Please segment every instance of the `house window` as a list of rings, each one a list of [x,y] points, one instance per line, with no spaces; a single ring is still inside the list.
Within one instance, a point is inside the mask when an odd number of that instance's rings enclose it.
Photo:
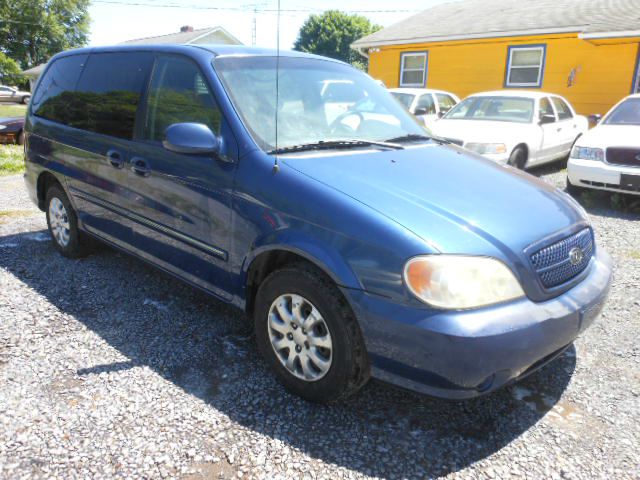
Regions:
[[[428,52],[418,52],[414,53],[401,53],[400,87],[423,87],[426,85],[426,81],[428,58]]]
[[[545,57],[546,49],[544,45],[539,45],[535,46],[527,46],[509,47],[508,52],[508,58],[505,87],[541,87],[544,69]]]

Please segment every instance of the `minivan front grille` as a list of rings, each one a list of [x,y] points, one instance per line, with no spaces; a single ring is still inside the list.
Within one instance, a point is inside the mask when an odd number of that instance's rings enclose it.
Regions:
[[[611,147],[606,150],[606,161],[611,164],[617,165],[634,166],[640,167],[640,149],[636,148]]]
[[[589,228],[585,228],[577,233],[541,249],[530,255],[530,260],[541,282],[545,288],[552,288],[560,285],[570,280],[585,270],[594,252],[594,245],[593,234]]]

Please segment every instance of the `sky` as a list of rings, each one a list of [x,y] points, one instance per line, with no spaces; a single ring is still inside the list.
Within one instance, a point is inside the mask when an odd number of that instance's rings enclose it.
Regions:
[[[196,29],[217,26],[222,26],[246,45],[251,45],[254,16],[254,8],[258,10],[256,16],[256,46],[274,48],[277,44],[277,0],[233,0],[92,0],[90,8],[91,22],[90,45],[94,46],[114,44],[131,39],[178,32],[181,26],[190,25]],[[296,0],[280,0],[280,46],[284,49],[291,49],[304,20],[312,13],[320,13],[324,10],[337,9],[366,16],[374,23],[384,26],[390,25],[432,6],[449,0],[424,0],[420,2],[403,0],[390,1],[374,0],[353,0],[348,2],[337,0],[312,1]]]

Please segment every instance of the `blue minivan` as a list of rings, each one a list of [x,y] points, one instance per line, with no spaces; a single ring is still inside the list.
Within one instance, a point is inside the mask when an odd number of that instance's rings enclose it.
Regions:
[[[464,399],[487,393],[526,376],[561,354],[600,313],[611,282],[612,259],[595,243],[593,230],[583,209],[563,192],[511,167],[499,165],[431,136],[391,95],[368,76],[341,62],[306,54],[226,46],[130,46],[73,50],[57,55],[49,63],[33,95],[26,120],[26,182],[32,199],[46,214],[54,247],[68,258],[86,254],[95,239],[129,253],[247,312],[254,322],[257,345],[266,362],[286,389],[314,402],[336,401],[354,392],[372,377],[437,397]]]

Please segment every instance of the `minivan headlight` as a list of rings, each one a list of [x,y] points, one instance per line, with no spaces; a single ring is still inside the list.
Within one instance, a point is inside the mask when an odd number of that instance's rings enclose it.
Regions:
[[[523,297],[524,293],[520,284],[510,269],[502,262],[494,258],[457,255],[437,255],[416,256],[406,263],[404,271],[404,280],[411,291],[419,300],[436,307],[450,309],[469,309],[499,303],[518,298]]]
[[[470,150],[479,154],[497,154],[506,153],[506,145],[502,143],[468,143],[465,147]]]
[[[600,161],[604,161],[604,150],[600,148],[595,148],[574,146],[571,152],[571,158],[589,160]]]

